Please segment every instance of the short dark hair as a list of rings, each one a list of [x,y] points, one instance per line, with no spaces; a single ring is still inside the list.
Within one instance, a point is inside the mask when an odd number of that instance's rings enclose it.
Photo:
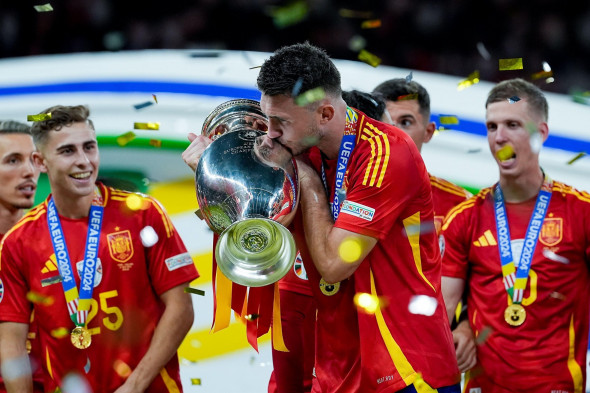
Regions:
[[[411,94],[416,94],[419,106],[419,110],[426,122],[428,122],[430,118],[430,98],[426,89],[421,85],[413,80],[408,82],[405,78],[394,78],[381,83],[373,89],[373,94],[380,96],[387,101],[396,101],[400,100],[400,97],[407,96]]]
[[[327,95],[341,96],[341,77],[337,68],[324,50],[305,42],[283,47],[279,49],[269,58],[263,64],[257,79],[258,89],[265,95],[271,96],[284,95],[292,97],[318,87],[323,89]],[[300,84],[299,88],[294,92],[295,86]]]
[[[531,83],[520,78],[516,78],[499,82],[489,93],[485,105],[486,109],[489,104],[506,100],[514,96],[525,100],[533,111],[542,117],[545,122],[548,120],[548,103],[543,93],[538,87]]]
[[[15,121],[9,120],[0,120],[0,134],[26,134],[31,135],[31,127],[26,124]]]
[[[382,98],[358,90],[342,91],[342,97],[348,106],[358,109],[367,115],[367,116],[380,121],[386,109],[386,105]]]
[[[59,131],[62,127],[69,126],[74,123],[81,122],[85,122],[94,130],[93,122],[89,119],[90,111],[88,107],[83,105],[71,106],[67,106],[57,105],[43,110],[40,114],[52,113],[50,119],[34,122],[31,128],[31,132],[35,143],[38,147],[46,142],[48,137],[48,132],[53,131]]]

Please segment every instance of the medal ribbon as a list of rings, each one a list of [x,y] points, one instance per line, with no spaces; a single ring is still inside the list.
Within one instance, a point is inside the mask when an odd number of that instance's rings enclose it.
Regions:
[[[60,220],[52,196],[47,205],[47,219],[51,240],[56,257],[58,270],[63,279],[62,285],[67,306],[70,317],[76,326],[85,327],[92,297],[98,256],[100,233],[104,210],[103,206],[93,203],[90,209],[88,229],[83,266],[80,276],[80,291],[78,291],[73,272],[73,268],[67,248]]]
[[[515,266],[511,246],[511,240],[504,199],[499,183],[496,183],[493,194],[496,226],[498,239],[498,247],[502,268],[503,280],[506,291],[512,299],[513,303],[520,304],[522,301],[527,282],[534,253],[542,225],[546,215],[552,194],[552,180],[547,176],[545,176],[541,189],[536,200],[534,209],[526,231],[523,248],[519,259],[518,270]]]
[[[340,199],[344,199],[345,195],[343,190],[344,178],[347,168],[350,156],[355,147],[357,134],[358,115],[354,110],[347,106],[346,120],[346,124],[344,133],[339,151],[337,163],[337,170],[335,180],[335,186],[334,195],[332,199],[331,205],[332,215],[335,222],[340,211],[342,201]],[[329,191],[323,160],[322,161],[321,173],[324,186],[329,196]]]

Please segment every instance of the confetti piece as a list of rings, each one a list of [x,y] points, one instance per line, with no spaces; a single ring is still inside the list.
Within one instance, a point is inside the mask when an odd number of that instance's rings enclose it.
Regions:
[[[361,27],[363,29],[370,29],[382,27],[381,26],[382,23],[380,19],[374,19],[372,20],[367,20],[362,22]]]
[[[157,96],[154,94],[152,94],[152,96],[156,104],[158,104]]]
[[[134,125],[134,129],[145,130],[159,130],[160,124],[159,122],[145,123],[135,122]]]
[[[573,101],[582,104],[586,105],[590,105],[590,91],[585,91],[587,92],[575,92],[572,96]]]
[[[482,151],[482,149],[480,148],[473,148],[475,149],[470,149],[466,152],[469,154],[477,153]]]
[[[160,140],[154,139],[150,139],[149,142],[150,145],[157,148],[161,148],[162,144],[162,141]]]
[[[31,291],[26,294],[26,299],[35,304],[39,304],[45,306],[50,306],[54,303],[54,299],[50,296],[47,296]]]
[[[571,165],[572,164],[576,161],[585,156],[588,153],[582,152],[580,152],[570,160],[567,163],[567,165]]]
[[[436,299],[432,297],[425,295],[417,295],[412,297],[409,304],[408,309],[410,313],[419,315],[432,316],[436,310],[438,303]]]
[[[144,108],[148,107],[154,104],[154,103],[150,101],[147,101],[142,103],[134,105],[133,105],[136,110],[140,110]]]
[[[199,219],[203,220],[204,218],[204,216],[201,210],[199,209],[198,209],[194,211],[194,213]]]
[[[362,245],[359,239],[352,237],[350,237],[345,239],[340,245],[338,249],[339,255],[341,259],[345,262],[349,263],[353,263],[358,261],[362,253]]]
[[[51,331],[50,333],[52,337],[60,339],[70,335],[70,330],[64,327],[60,327]]]
[[[413,77],[413,73],[412,71],[405,77],[406,83],[410,83],[412,81]],[[417,97],[417,94],[416,95]]]
[[[510,58],[508,59],[499,59],[499,69],[500,71],[513,70],[519,70],[523,69],[523,63],[522,58]]]
[[[546,248],[544,249],[543,250],[543,256],[544,256],[548,259],[564,264],[569,264],[570,262],[568,258],[559,255],[547,248]]]
[[[123,361],[119,359],[118,359],[113,363],[113,367],[115,371],[119,376],[123,378],[127,378],[131,373],[132,371],[129,365]]]
[[[135,139],[136,135],[134,132],[130,131],[120,136],[116,139],[118,145],[122,147],[126,145],[134,139]]]
[[[367,293],[358,293],[354,295],[354,303],[366,313],[369,314],[374,314],[380,306],[380,301],[378,297],[374,295]]]
[[[366,39],[363,37],[359,35],[355,35],[349,40],[348,45],[348,47],[351,51],[356,52],[358,52],[366,47]]]
[[[46,278],[41,280],[41,284],[43,288],[44,287],[58,283],[63,281],[63,277],[61,275],[57,275],[57,276]]]
[[[477,45],[477,49],[480,55],[487,61],[491,59],[491,56],[489,52],[485,47],[485,46],[482,42],[478,42]]]
[[[261,65],[257,66],[254,66],[249,68],[250,70],[258,68],[261,68],[263,66]]]
[[[35,5],[34,8],[37,12],[49,12],[53,11],[53,9],[50,3],[45,3],[47,4],[39,5]]]
[[[316,102],[325,98],[326,94],[323,88],[319,87],[306,91],[295,98],[295,103],[299,106],[304,106]]]
[[[532,74],[531,78],[534,80],[536,80],[544,78],[548,78],[553,76],[553,72],[551,71],[541,71],[533,74]]]
[[[440,124],[449,125],[455,125],[459,124],[459,120],[457,116],[451,115],[441,115],[440,114],[439,119]]]
[[[151,226],[145,226],[140,232],[140,236],[142,243],[144,247],[151,247],[157,243],[159,239],[157,234],[153,227]]]
[[[90,360],[87,356],[87,362],[84,367],[84,370],[87,375],[90,370],[91,366],[91,364]],[[81,391],[76,391],[76,393],[78,393]],[[64,393],[67,393],[65,390]],[[92,393],[91,390],[90,393]]]
[[[413,94],[402,95],[397,97],[397,101],[413,100],[417,100],[418,99],[418,95],[417,93],[413,93]]]
[[[303,84],[303,78],[299,77],[293,87],[291,94],[292,97],[296,97],[299,95],[301,88]]]
[[[381,63],[381,59],[375,55],[363,49],[359,52],[358,59],[374,67],[376,67]]]
[[[184,289],[185,294],[186,293],[190,293],[202,296],[205,296],[205,291],[194,288],[192,288],[188,287]]]
[[[372,16],[372,12],[368,11],[359,11],[348,9],[340,9],[339,11],[339,15],[344,18],[353,18],[370,19]]]
[[[201,378],[191,378],[191,385],[196,386],[200,386],[201,384]]]
[[[284,28],[289,26],[294,25],[300,22],[306,18],[308,13],[308,6],[306,1],[296,1],[284,7],[277,8],[271,11],[271,16],[272,16],[274,25],[278,28]]]
[[[485,326],[479,333],[475,339],[475,343],[476,345],[480,345],[484,343],[493,331],[491,327],[487,326]]]
[[[513,157],[514,152],[513,147],[510,145],[506,145],[496,152],[496,154],[497,158],[501,161],[505,161]]]
[[[479,79],[480,75],[478,70],[475,70],[474,72],[470,74],[467,78],[462,81],[458,83],[458,89],[459,91],[464,89],[474,84],[475,84],[479,83]]]
[[[521,100],[518,96],[513,96],[507,99],[510,104],[513,104]]]
[[[42,114],[32,115],[27,115],[27,121],[31,121],[36,122],[48,120],[52,118],[52,117],[51,113],[46,113]]]

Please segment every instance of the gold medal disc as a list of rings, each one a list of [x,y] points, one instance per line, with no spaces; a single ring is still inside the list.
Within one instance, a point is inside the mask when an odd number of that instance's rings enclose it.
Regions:
[[[340,282],[335,283],[333,284],[329,284],[322,278],[320,281],[319,286],[322,293],[326,296],[331,296],[335,294],[339,291],[340,286]]]
[[[77,326],[72,330],[71,335],[71,341],[74,346],[79,349],[87,349],[91,344],[91,335],[89,330],[81,326]]]
[[[505,320],[509,325],[514,326],[519,326],[523,324],[526,318],[526,312],[524,308],[521,304],[510,304],[505,310],[504,316]]]

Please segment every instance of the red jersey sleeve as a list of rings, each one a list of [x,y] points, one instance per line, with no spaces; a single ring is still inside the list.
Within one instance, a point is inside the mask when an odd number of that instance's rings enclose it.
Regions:
[[[29,322],[32,309],[31,304],[27,299],[28,287],[26,280],[18,266],[16,261],[23,260],[16,255],[12,255],[12,236],[7,236],[0,245],[0,321],[24,323],[28,324]]]
[[[144,231],[150,225],[157,236],[157,242],[147,250],[147,260],[149,272],[153,286],[157,294],[160,295],[170,289],[181,284],[191,281],[199,277],[199,275],[193,261],[184,244],[171,221],[164,209],[156,200],[150,197],[150,207],[146,210]],[[150,244],[145,244],[147,239],[143,239],[144,247]],[[151,230],[147,229],[148,232],[153,234]],[[144,236],[151,236],[144,233]]]
[[[423,162],[415,146],[410,145],[410,140],[402,135],[381,131],[369,123],[365,123],[348,169],[348,182],[346,198],[343,203],[335,226],[382,240],[388,235],[392,225],[407,207],[409,202],[420,193],[420,188],[426,183],[415,180],[422,178],[425,173]]]
[[[469,225],[475,200],[472,198],[451,209],[445,218],[442,228],[442,232],[444,248],[442,263],[442,276],[446,276],[467,279],[469,252],[470,248]]]

